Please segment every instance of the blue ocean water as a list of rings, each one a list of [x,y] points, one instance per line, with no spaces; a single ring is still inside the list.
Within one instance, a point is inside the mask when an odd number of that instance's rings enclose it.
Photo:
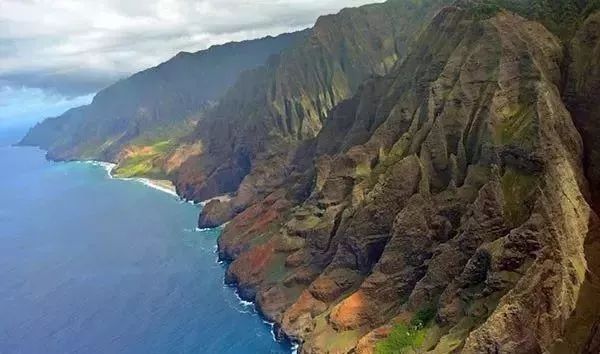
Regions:
[[[224,267],[216,262],[215,247],[218,230],[194,231],[198,208],[180,201],[169,195],[133,181],[110,180],[102,167],[81,163],[56,163],[45,161],[43,152],[36,148],[10,147],[23,133],[22,129],[0,129],[0,305],[0,353],[104,353],[290,353],[289,345],[273,341],[270,329],[250,307],[241,304],[231,289],[223,285]]]

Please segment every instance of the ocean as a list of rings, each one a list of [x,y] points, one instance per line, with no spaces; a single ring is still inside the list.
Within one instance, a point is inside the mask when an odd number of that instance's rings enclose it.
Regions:
[[[225,267],[217,262],[216,247],[218,229],[199,231],[195,227],[199,207],[180,201],[173,196],[137,182],[111,179],[102,166],[76,162],[58,163],[45,160],[43,151],[35,148],[10,146],[25,133],[23,128],[0,128],[0,316],[0,353],[50,354],[55,353],[236,353],[291,353],[290,344],[274,341],[270,326],[264,322],[249,304],[241,303],[232,289],[223,284]]]

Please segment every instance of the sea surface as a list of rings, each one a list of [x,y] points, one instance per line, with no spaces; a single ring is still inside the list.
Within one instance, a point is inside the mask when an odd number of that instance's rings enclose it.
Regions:
[[[170,195],[136,182],[111,179],[104,168],[84,163],[57,163],[46,161],[43,152],[35,148],[11,147],[24,133],[23,128],[0,128],[0,353],[50,354],[55,353],[144,353],[290,353],[290,345],[273,341],[271,329],[255,312],[251,305],[241,303],[232,289],[223,284],[224,266],[217,263],[216,242],[219,230],[195,230],[198,207],[182,202]]]

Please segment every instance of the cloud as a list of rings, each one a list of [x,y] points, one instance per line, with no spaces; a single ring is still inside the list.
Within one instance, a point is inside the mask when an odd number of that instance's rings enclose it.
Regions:
[[[41,89],[49,95],[55,94],[72,97],[93,93],[122,77],[164,61],[180,51],[198,51],[214,44],[278,34],[311,26],[319,15],[337,12],[343,7],[363,5],[374,0],[186,0],[160,0],[143,2],[131,0],[0,0],[0,87]]]
[[[4,127],[12,125],[30,125],[46,117],[57,116],[70,108],[90,103],[92,99],[92,94],[70,98],[67,98],[59,94],[53,94],[37,88],[18,88],[4,87],[0,89],[0,127]]]

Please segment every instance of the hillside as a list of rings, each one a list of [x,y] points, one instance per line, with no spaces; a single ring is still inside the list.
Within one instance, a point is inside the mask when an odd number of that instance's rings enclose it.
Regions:
[[[186,141],[201,142],[205,152],[187,160],[173,176],[180,194],[189,199],[203,200],[225,193],[237,192],[237,197],[231,204],[219,209],[230,209],[224,213],[234,214],[279,186],[290,172],[282,168],[294,155],[290,152],[318,134],[331,108],[354,93],[365,79],[386,74],[400,60],[405,56],[415,36],[442,5],[451,1],[435,0],[413,1],[393,0],[385,3],[346,9],[337,14],[325,16],[318,19],[308,38],[283,52],[264,66],[243,74],[235,85],[201,121],[195,133],[188,137]]]
[[[123,151],[129,144],[154,144],[181,136],[194,127],[199,117],[218,100],[233,83],[241,72],[261,65],[271,56],[292,45],[306,36],[307,31],[217,46],[194,53],[181,52],[167,62],[135,74],[108,87],[97,94],[90,105],[73,109],[58,117],[45,120],[33,128],[22,141],[22,145],[37,145],[47,150],[50,158],[59,160],[92,159],[116,162]]]
[[[243,298],[255,300],[266,317],[279,324],[280,333],[301,343],[301,353],[388,353],[419,352],[444,353],[594,353],[598,352],[600,311],[596,299],[600,296],[598,220],[592,196],[597,195],[596,130],[600,118],[593,102],[600,89],[597,84],[598,12],[582,12],[583,19],[570,36],[498,7],[489,8],[480,2],[464,1],[443,9],[420,36],[405,59],[387,75],[364,82],[356,95],[335,107],[317,136],[288,169],[309,173],[305,179],[292,177],[262,200],[243,211],[226,226],[218,243],[221,257],[231,262],[226,279],[238,287]],[[305,198],[297,198],[298,183],[305,183]]]

